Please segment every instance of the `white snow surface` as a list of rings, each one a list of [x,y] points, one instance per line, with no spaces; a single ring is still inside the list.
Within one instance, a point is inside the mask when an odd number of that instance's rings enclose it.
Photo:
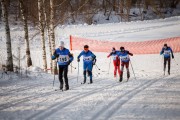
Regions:
[[[38,41],[40,38],[38,36],[33,39],[30,44],[32,49],[31,54],[33,62],[33,67],[22,70],[21,74],[13,73],[4,73],[1,70],[0,83],[0,120],[180,120],[180,53],[175,53],[175,59],[172,59],[171,70],[171,75],[163,75],[163,58],[159,54],[137,55],[132,56],[131,59],[130,70],[131,76],[128,83],[126,77],[126,70],[124,70],[124,80],[120,83],[118,78],[113,78],[113,65],[111,59],[106,57],[109,53],[95,53],[97,57],[97,62],[93,69],[93,84],[86,84],[80,85],[83,80],[82,58],[79,64],[79,76],[78,73],[78,69],[77,56],[81,51],[72,51],[74,54],[74,60],[72,64],[76,69],[69,66],[69,82],[70,90],[61,92],[59,89],[59,83],[57,74],[55,77],[54,86],[53,85],[54,75],[42,72],[41,67],[42,67],[41,52],[40,46]],[[100,40],[119,41],[142,41],[159,39],[180,36],[180,16],[170,18],[155,20],[124,23],[113,23],[87,26],[87,25],[60,26],[56,28],[56,39],[57,47],[60,40],[65,41],[67,48],[69,44],[68,38],[70,34],[82,37]],[[17,56],[18,52],[16,47],[23,45],[23,34],[22,29],[12,25],[11,30],[13,51],[13,55]],[[5,63],[4,57],[6,59],[5,42],[5,37],[4,32],[1,28],[0,33],[1,37],[0,42],[0,60],[1,64]],[[25,68],[24,50],[22,47],[21,54],[21,66]],[[34,30],[30,30],[31,35],[38,31]],[[87,81],[89,83],[89,77]],[[134,71],[133,74],[132,67]]]

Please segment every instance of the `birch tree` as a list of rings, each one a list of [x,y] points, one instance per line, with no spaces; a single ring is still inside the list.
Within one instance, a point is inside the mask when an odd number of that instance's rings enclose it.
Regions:
[[[25,36],[24,34],[26,49],[26,61],[27,67],[28,67],[32,65],[32,62],[30,54],[29,39],[28,31],[27,18],[26,14],[23,0],[19,0],[21,12],[21,14],[24,24],[24,30]]]
[[[2,12],[2,19],[5,25],[6,40],[7,53],[7,57],[6,64],[7,71],[13,71],[13,62],[12,53],[11,42],[10,31],[8,19],[8,13],[7,9],[6,0],[1,0]]]
[[[52,49],[51,44],[50,34],[49,21],[48,17],[46,16],[48,16],[47,13],[47,7],[45,5],[45,0],[43,0],[43,10],[45,21],[47,32],[48,38],[49,42],[48,40],[49,44],[50,55],[50,59],[52,55],[52,51],[51,53]],[[53,60],[50,60],[50,69],[52,74],[52,67],[53,69],[52,61]],[[49,8],[49,7],[48,6],[48,8]]]
[[[52,52],[51,50],[52,55],[55,49],[55,41],[54,26],[54,12],[55,14],[54,9],[54,0],[50,0],[50,37]],[[57,68],[56,65],[57,67],[56,61],[53,61],[53,73],[55,74],[57,70]]]
[[[43,66],[44,71],[47,71],[47,64],[46,53],[45,42],[44,29],[43,14],[43,7],[42,0],[38,0],[38,6],[39,20],[39,27],[41,35],[41,40],[42,48],[42,52]]]

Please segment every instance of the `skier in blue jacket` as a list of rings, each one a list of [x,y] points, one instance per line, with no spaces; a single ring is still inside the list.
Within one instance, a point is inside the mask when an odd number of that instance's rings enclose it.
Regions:
[[[60,90],[63,90],[63,84],[65,82],[65,90],[68,90],[69,89],[68,78],[67,73],[68,75],[68,65],[73,61],[73,57],[72,55],[67,48],[64,47],[64,42],[62,41],[61,40],[59,48],[57,48],[54,52],[53,57],[52,55],[52,60],[55,60],[57,57],[57,61],[59,69],[59,78],[60,86]],[[63,81],[63,73],[64,75],[64,82]]]
[[[80,57],[83,56],[83,70],[84,80],[83,84],[86,83],[86,71],[87,71],[90,77],[90,84],[93,83],[92,78],[92,68],[94,63],[95,65],[96,60],[96,56],[89,50],[89,46],[87,44],[86,46],[85,44],[84,49],[79,55],[77,58],[77,61],[80,62]]]
[[[174,57],[172,49],[168,46],[166,45],[168,44],[164,44],[164,45],[160,53],[161,56],[163,53],[164,59],[164,73],[165,75],[166,65],[168,61],[168,73],[170,76],[170,69],[171,57],[171,55],[173,60],[174,58]]]
[[[121,47],[120,48],[120,52],[118,54],[119,59],[120,57],[121,63],[121,71],[120,80],[118,81],[122,82],[123,76],[124,65],[125,67],[126,65],[127,73],[127,79],[129,79],[130,78],[129,65],[130,58],[129,55],[132,56],[133,56],[133,54],[126,50],[125,49],[123,46]]]

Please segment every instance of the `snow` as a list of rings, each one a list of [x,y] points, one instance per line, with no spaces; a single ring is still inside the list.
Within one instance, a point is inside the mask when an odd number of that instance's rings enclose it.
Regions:
[[[110,53],[95,53],[97,57],[97,66],[94,66],[93,71],[93,84],[79,84],[83,81],[82,58],[79,67],[79,76],[77,82],[78,64],[76,58],[80,51],[72,51],[75,57],[75,59],[71,65],[77,69],[69,67],[69,82],[70,90],[61,92],[59,89],[59,83],[57,74],[55,77],[55,83],[53,87],[54,75],[42,72],[41,68],[42,66],[41,51],[38,40],[41,39],[37,35],[31,42],[33,67],[26,69],[24,57],[23,39],[19,45],[19,38],[22,38],[23,34],[21,28],[17,28],[14,26],[11,33],[13,50],[14,56],[18,56],[17,46],[21,46],[21,65],[24,69],[20,70],[20,74],[14,73],[8,73],[8,75],[0,70],[0,120],[45,120],[43,119],[52,120],[121,120],[180,120],[180,80],[180,54],[175,52],[175,60],[172,59],[171,74],[163,76],[163,59],[159,54],[141,55],[135,55],[131,58],[132,68],[130,65],[130,70],[131,76],[128,83],[124,72],[124,78],[122,83],[118,82],[118,78],[113,78],[113,67],[111,59],[105,57]],[[126,23],[112,23],[97,25],[76,25],[58,26],[56,29],[56,39],[57,47],[60,40],[65,41],[65,46],[69,47],[68,35],[75,35],[91,39],[115,41],[142,41],[159,39],[180,36],[180,16],[170,18]],[[0,64],[5,63],[5,42],[4,31],[0,30],[1,39],[0,44]],[[38,31],[35,30],[31,30],[31,36]],[[135,74],[133,74],[132,67],[133,67]]]

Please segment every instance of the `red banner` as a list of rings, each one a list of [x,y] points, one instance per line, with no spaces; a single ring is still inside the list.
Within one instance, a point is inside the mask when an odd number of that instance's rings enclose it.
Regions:
[[[73,50],[83,50],[83,46],[87,44],[88,46],[89,44],[89,49],[94,52],[110,52],[113,46],[114,48],[115,46],[116,50],[119,50],[121,46],[125,47],[126,50],[128,50],[134,54],[159,54],[164,44],[167,43],[173,50],[173,52],[180,52],[180,37],[168,38],[167,39],[153,40],[137,42],[117,42],[109,41],[95,40],[83,38],[72,36],[70,36],[70,49]]]

